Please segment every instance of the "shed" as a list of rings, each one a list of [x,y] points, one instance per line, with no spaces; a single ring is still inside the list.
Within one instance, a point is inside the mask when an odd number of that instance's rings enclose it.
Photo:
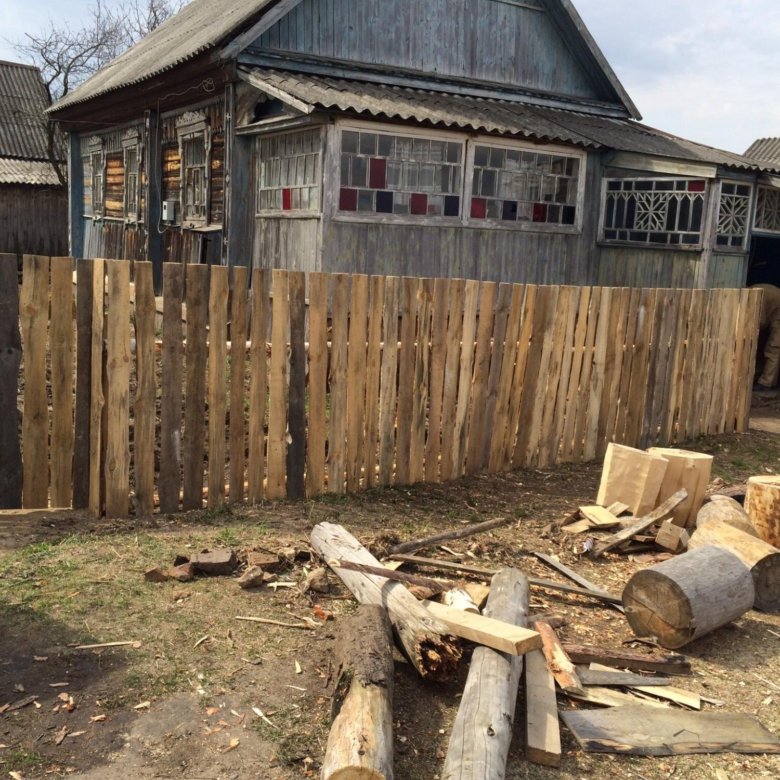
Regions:
[[[70,134],[72,252],[78,255],[147,258],[159,264],[168,259],[312,270],[475,278],[501,281],[642,286],[740,286],[745,280],[759,178],[770,174],[775,165],[691,142],[647,126],[569,0],[196,0],[53,107],[52,114]]]

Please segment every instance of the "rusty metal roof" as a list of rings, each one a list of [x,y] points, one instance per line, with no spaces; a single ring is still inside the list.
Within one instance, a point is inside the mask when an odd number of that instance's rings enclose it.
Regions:
[[[506,99],[493,99],[337,78],[258,68],[242,68],[238,75],[258,89],[307,114],[317,109],[334,110],[387,118],[523,137],[539,141],[571,143],[583,147],[610,149],[725,166],[745,170],[759,170],[762,166],[753,159],[683,139],[628,119],[614,119],[553,108],[536,106]]]
[[[780,167],[780,138],[762,138],[757,140],[745,151],[745,156],[758,160],[771,162]]]
[[[30,65],[0,61],[0,156],[24,159],[48,160],[45,126],[46,122],[44,112],[48,104],[48,96],[37,68]]]
[[[37,160],[24,160],[4,158],[0,158],[0,184],[17,184],[43,186],[61,186],[53,166],[50,162]]]
[[[194,58],[205,51],[212,49],[260,13],[273,0],[194,0],[192,2],[106,66],[85,82],[53,105],[51,111],[56,111],[126,86],[138,83]]]

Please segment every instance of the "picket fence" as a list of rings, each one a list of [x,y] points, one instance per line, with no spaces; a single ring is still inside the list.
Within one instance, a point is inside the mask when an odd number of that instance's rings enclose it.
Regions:
[[[452,480],[464,474],[589,461],[603,455],[610,440],[636,446],[680,444],[701,435],[745,430],[748,417],[761,295],[753,290],[642,289],[498,284],[477,281],[253,270],[244,269],[170,263],[164,265],[162,307],[154,296],[151,263],[25,256],[19,315],[23,345],[21,441],[24,507],[75,506],[116,517],[241,502],[357,491],[371,487]]]

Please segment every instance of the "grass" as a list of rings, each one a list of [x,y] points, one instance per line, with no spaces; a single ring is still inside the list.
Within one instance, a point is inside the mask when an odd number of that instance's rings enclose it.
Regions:
[[[45,758],[35,751],[30,751],[23,749],[15,749],[3,754],[2,764],[5,770],[9,772],[15,771],[20,772],[26,770],[30,770],[45,762]]]

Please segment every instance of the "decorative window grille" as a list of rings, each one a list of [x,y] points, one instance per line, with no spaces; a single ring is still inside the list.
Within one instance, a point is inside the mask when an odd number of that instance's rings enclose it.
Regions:
[[[208,214],[209,182],[208,170],[209,166],[211,139],[206,117],[203,112],[187,112],[176,120],[181,166],[180,193],[182,219],[184,224],[196,225],[206,223]]]
[[[338,209],[343,213],[361,212],[366,213],[411,216],[460,217],[461,206],[462,166],[464,142],[363,130],[343,130],[341,136],[341,171]]]
[[[773,232],[780,232],[780,189],[762,186],[759,186],[757,194],[757,200],[754,227],[757,230]]]
[[[140,142],[140,133],[134,128],[127,131],[122,138],[122,144],[124,156],[124,215],[127,220],[134,222],[140,220],[140,168],[142,148]]]
[[[515,223],[543,223],[557,225],[575,225],[580,163],[580,158],[543,152],[476,144],[474,148],[474,161],[470,215],[472,219],[484,219]]]
[[[104,211],[104,206],[105,156],[103,140],[96,136],[89,140],[88,145],[88,151],[90,163],[90,173],[91,179],[90,183],[91,193],[91,215],[95,218],[103,217]]]
[[[697,179],[607,179],[603,220],[603,240],[608,241],[628,242],[655,245],[700,245],[706,187],[706,181]]]
[[[319,129],[261,138],[257,142],[257,211],[320,211],[321,151],[321,135]]]
[[[747,234],[751,197],[751,185],[723,181],[721,185],[716,245],[720,247],[743,248]]]

